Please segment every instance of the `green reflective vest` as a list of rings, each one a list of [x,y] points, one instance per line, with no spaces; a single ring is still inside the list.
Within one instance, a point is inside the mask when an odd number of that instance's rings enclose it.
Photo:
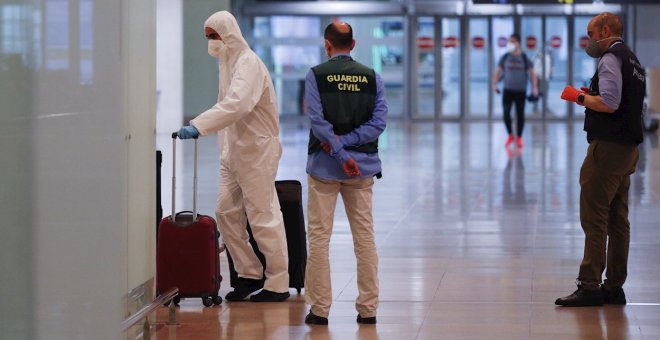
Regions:
[[[374,109],[377,89],[375,71],[355,61],[349,56],[337,56],[324,63],[312,68],[317,84],[325,120],[331,123],[335,134],[342,135],[352,131],[372,118]],[[376,153],[378,149],[378,140],[358,146],[349,146],[344,149],[367,153]],[[310,136],[308,148],[308,155],[321,150],[320,143],[310,129]]]

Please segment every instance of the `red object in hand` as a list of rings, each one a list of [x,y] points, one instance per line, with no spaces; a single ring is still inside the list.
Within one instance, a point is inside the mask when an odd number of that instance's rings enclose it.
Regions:
[[[572,86],[568,85],[564,89],[561,95],[561,99],[577,103],[578,96],[585,93],[577,89]]]
[[[344,162],[342,166],[342,169],[347,176],[350,177],[357,177],[361,176],[361,172],[356,162],[351,158]]]

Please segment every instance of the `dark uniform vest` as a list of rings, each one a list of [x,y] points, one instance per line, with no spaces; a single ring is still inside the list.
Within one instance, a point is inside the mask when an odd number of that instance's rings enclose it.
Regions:
[[[621,42],[608,49],[605,53],[612,53],[621,61],[622,85],[621,101],[617,110],[612,113],[605,113],[586,108],[586,113],[584,129],[587,133],[588,143],[596,139],[623,144],[639,145],[643,140],[642,123],[642,109],[645,92],[645,71],[632,51]],[[599,79],[597,71],[590,83],[590,94],[599,95]]]
[[[377,89],[375,71],[355,61],[349,56],[337,56],[324,63],[312,68],[318,87],[324,118],[333,125],[335,135],[341,135],[349,133],[372,118],[374,109]],[[344,149],[366,153],[376,153],[378,149],[378,140],[354,147],[348,147]],[[310,137],[308,147],[308,155],[321,150],[320,142],[310,129]]]

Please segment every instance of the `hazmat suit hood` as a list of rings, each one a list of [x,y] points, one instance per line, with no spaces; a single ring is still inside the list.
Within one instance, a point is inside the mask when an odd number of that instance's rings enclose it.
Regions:
[[[221,61],[224,62],[230,62],[234,61],[241,51],[249,48],[249,46],[241,33],[240,28],[234,16],[226,11],[219,11],[210,16],[204,23],[204,27],[208,27],[211,28],[217,32],[226,46],[226,55],[227,60],[222,60],[225,56],[221,56]]]

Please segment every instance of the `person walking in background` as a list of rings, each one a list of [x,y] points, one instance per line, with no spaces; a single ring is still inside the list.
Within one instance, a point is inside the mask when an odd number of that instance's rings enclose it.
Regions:
[[[183,139],[217,133],[221,154],[219,199],[216,208],[216,217],[227,248],[232,256],[239,278],[235,289],[224,297],[229,301],[240,301],[263,287],[262,291],[250,297],[253,302],[274,302],[286,300],[289,296],[288,252],[283,219],[274,183],[282,149],[279,139],[279,116],[274,88],[266,66],[250,48],[241,33],[235,18],[229,12],[221,11],[210,16],[205,23],[205,33],[208,40],[208,53],[220,61],[220,82],[218,100],[215,105],[192,120],[189,126],[182,127],[177,134]],[[247,220],[251,226],[254,238],[266,259],[265,278],[264,283],[264,269],[250,244],[247,229]]]
[[[625,294],[622,287],[627,277],[627,265],[630,242],[630,224],[628,218],[628,200],[631,174],[635,171],[639,156],[638,145],[643,141],[642,124],[642,109],[646,83],[644,70],[635,54],[622,42],[623,23],[617,15],[606,12],[593,17],[586,28],[589,40],[585,53],[594,58],[599,58],[597,69],[589,88],[577,89],[571,86],[565,86],[560,98],[585,107],[585,121],[584,126],[589,144],[580,172],[580,220],[585,236],[584,254],[577,280],[578,289],[571,295],[556,299],[555,304],[568,307],[589,306],[599,306],[605,304],[626,304]],[[602,275],[605,269],[607,278],[602,283]]]
[[[341,193],[352,233],[357,264],[357,281],[359,294],[356,300],[357,322],[363,324],[375,324],[379,298],[378,263],[372,213],[372,189],[375,176],[380,178],[381,164],[378,154],[378,138],[386,126],[387,106],[383,81],[375,71],[353,60],[349,54],[355,45],[351,25],[341,22],[334,22],[327,26],[324,32],[324,48],[330,60],[313,68],[307,74],[305,84],[305,96],[311,127],[308,149],[307,171],[308,175],[308,228],[309,250],[305,281],[305,298],[311,309],[305,320],[306,324],[327,325],[332,299],[329,259],[329,246],[337,197]]]
[[[527,79],[530,79],[532,87],[532,96],[538,97],[538,84],[536,75],[533,69],[533,64],[526,55],[522,52],[520,42],[520,36],[515,33],[510,36],[507,46],[508,52],[503,55],[500,59],[493,78],[492,85],[493,91],[499,94],[500,92],[498,85],[499,81],[503,81],[502,103],[503,105],[503,117],[508,135],[505,145],[508,147],[515,141],[518,148],[523,147],[522,133],[525,121],[524,113],[526,97],[527,83]],[[513,103],[515,103],[516,109],[517,134],[515,136],[512,127],[511,108]]]

